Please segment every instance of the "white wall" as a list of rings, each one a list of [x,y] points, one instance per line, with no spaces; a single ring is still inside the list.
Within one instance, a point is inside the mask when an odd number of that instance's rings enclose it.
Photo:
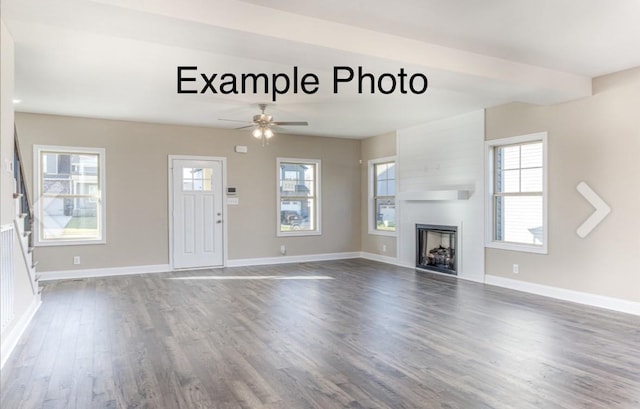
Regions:
[[[484,110],[435,121],[424,125],[398,131],[398,195],[408,192],[412,192],[464,187],[472,190],[469,200],[427,201],[415,201],[399,200],[398,262],[402,265],[415,266],[415,223],[457,226],[459,234],[459,243],[458,277],[476,281],[483,281],[484,277]]]
[[[0,55],[0,134],[2,135],[0,145],[0,198],[1,196],[0,224],[7,224],[12,222],[15,215],[15,211],[12,196],[14,190],[13,177],[12,172],[6,170],[6,164],[13,161],[13,143],[14,113],[13,108],[14,80],[14,45],[12,37],[5,25],[4,22],[0,21],[0,36],[1,42]]]
[[[5,171],[5,160],[13,161],[14,145],[14,112],[12,103],[14,92],[14,41],[4,23],[0,19],[0,152],[0,159],[2,163],[1,174],[0,194],[1,224],[7,224],[12,223],[15,216],[15,209],[13,195],[14,190],[13,173]],[[18,242],[19,238],[16,234],[14,259],[15,267],[14,318],[7,327],[3,329],[0,335],[0,366],[4,365],[11,352],[39,305],[39,296],[32,291],[26,266]]]

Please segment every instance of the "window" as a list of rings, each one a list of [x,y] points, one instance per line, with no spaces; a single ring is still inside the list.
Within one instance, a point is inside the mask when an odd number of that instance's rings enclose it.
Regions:
[[[489,220],[491,221],[487,246],[492,247],[541,253],[547,254],[546,179],[546,132],[487,142],[490,168],[489,181],[490,203],[488,207],[490,211]]]
[[[212,191],[212,182],[211,184],[213,169],[211,168],[183,168],[183,191]]]
[[[279,185],[277,197],[278,203],[277,207],[278,231],[278,236],[313,235],[321,234],[320,227],[320,160],[279,158],[277,160]]]
[[[104,209],[104,149],[51,146],[34,146],[35,204],[36,220],[35,227],[36,245],[60,245],[104,243],[105,214]]]
[[[396,191],[395,158],[382,158],[380,159],[370,160],[368,165],[369,169],[369,234],[395,235],[396,227],[396,220],[395,197]]]

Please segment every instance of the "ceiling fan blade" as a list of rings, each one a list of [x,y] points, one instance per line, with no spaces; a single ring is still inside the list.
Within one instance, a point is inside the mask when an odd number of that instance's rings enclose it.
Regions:
[[[234,128],[232,129],[243,129],[250,128],[256,126],[253,124],[249,125],[243,126],[242,127]]]
[[[301,121],[299,122],[272,122],[273,125],[282,126],[299,126],[297,125],[303,126],[307,126],[309,122],[305,121]]]
[[[227,119],[220,118],[217,120],[222,121],[234,122],[245,123],[253,123],[250,121],[239,120]]]

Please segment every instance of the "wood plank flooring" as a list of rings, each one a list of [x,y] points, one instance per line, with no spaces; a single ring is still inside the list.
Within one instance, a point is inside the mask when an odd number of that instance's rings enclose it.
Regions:
[[[60,281],[46,284],[42,306],[2,372],[0,408],[27,408],[288,408],[572,408],[640,408],[640,317],[575,304],[358,259],[352,260]]]

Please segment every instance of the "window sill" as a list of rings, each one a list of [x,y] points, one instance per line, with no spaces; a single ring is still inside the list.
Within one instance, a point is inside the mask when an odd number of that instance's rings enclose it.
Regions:
[[[392,237],[397,237],[397,230],[395,231],[385,231],[372,229],[368,229],[368,234],[373,235],[383,236]]]
[[[42,242],[37,240],[34,244],[35,247],[41,247],[64,246],[88,245],[106,244],[106,239],[101,239],[97,240],[70,240],[48,241]]]
[[[278,231],[277,233],[277,237],[293,237],[314,236],[320,236],[322,233],[319,231],[289,231],[281,232],[283,231]]]
[[[505,242],[501,242],[494,241],[485,243],[485,248],[491,248],[505,250],[523,252],[539,254],[548,254],[548,250],[546,245],[532,245],[515,243]]]

